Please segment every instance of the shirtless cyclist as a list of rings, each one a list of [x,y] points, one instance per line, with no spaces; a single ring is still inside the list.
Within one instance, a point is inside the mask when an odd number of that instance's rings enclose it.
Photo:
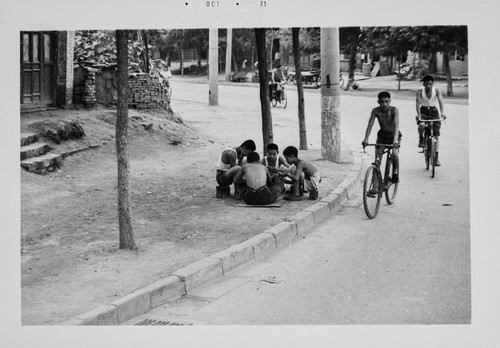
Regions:
[[[390,105],[391,101],[391,96],[389,92],[383,91],[378,94],[378,102],[379,106],[373,109],[370,116],[365,134],[365,138],[362,142],[363,148],[367,143],[376,118],[377,119],[380,127],[380,129],[377,134],[377,144],[387,144],[394,145],[393,152],[393,171],[392,182],[396,184],[399,180],[399,148],[402,135],[399,129],[399,110],[395,107]],[[379,156],[382,149],[377,147],[377,156]]]

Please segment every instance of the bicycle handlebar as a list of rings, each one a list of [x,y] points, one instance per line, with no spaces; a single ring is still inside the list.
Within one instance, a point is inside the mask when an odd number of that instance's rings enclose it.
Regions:
[[[424,122],[428,123],[444,121],[446,118],[447,117],[442,117],[438,119],[424,119],[417,117],[417,120],[420,122]]]
[[[392,144],[367,144],[365,145],[364,146],[364,147],[369,146],[377,146],[386,147],[390,148],[395,146]]]

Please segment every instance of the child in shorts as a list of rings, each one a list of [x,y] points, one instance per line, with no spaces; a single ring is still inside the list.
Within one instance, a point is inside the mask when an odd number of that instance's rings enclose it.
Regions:
[[[317,167],[309,161],[302,160],[298,156],[298,149],[292,146],[289,146],[282,152],[288,164],[295,165],[295,169],[294,173],[287,173],[286,176],[292,179],[293,191],[291,196],[284,197],[285,200],[298,201],[302,199],[300,192],[301,181],[303,181],[303,185],[306,190],[309,191],[309,199],[314,200],[318,199],[319,186],[321,179],[320,173]]]

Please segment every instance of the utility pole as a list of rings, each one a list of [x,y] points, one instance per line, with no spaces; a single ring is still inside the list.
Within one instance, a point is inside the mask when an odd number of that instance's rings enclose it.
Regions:
[[[213,28],[209,30],[209,105],[218,105],[218,28],[213,29]]]
[[[227,29],[226,48],[225,71],[225,79],[226,81],[230,81],[231,77],[231,67],[232,47],[232,27]]]
[[[340,163],[341,159],[340,114],[340,73],[339,50],[339,28],[321,28],[321,122],[322,133],[321,146],[322,158],[338,163]]]

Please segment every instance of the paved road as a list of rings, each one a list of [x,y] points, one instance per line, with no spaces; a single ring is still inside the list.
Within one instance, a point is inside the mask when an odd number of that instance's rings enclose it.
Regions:
[[[375,220],[368,220],[364,214],[359,196],[353,197],[337,215],[318,226],[303,239],[267,258],[258,260],[231,273],[228,277],[176,302],[156,309],[142,317],[131,320],[126,324],[133,324],[145,318],[174,322],[201,324],[468,324],[471,320],[470,242],[468,148],[468,107],[463,105],[447,105],[449,120],[443,127],[441,158],[443,166],[438,168],[435,179],[424,168],[423,155],[417,152],[414,101],[393,99],[393,104],[400,109],[403,137],[401,182],[396,204],[389,206],[383,203],[379,214]],[[362,139],[368,116],[376,101],[370,98],[342,96],[342,139],[356,147]],[[256,109],[255,114],[259,114],[257,90],[249,88],[232,88],[220,86],[220,105],[238,105],[244,110]],[[312,147],[319,147],[320,97],[319,93],[306,93],[306,107],[309,141]],[[273,109],[273,118],[277,135],[288,127],[293,129],[295,123],[296,97],[290,89],[290,101],[286,110]],[[206,103],[201,96],[208,86],[180,84],[175,88],[180,98],[184,92],[187,98],[193,93]],[[234,125],[222,118],[220,123],[234,130]],[[192,118],[187,112],[187,122]],[[246,129],[246,134],[252,134],[250,129]]]

